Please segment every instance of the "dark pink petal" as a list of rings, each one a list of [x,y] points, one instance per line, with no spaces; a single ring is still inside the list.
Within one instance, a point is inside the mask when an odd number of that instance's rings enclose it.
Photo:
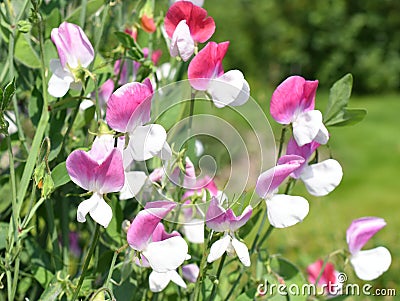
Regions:
[[[167,12],[164,23],[165,28],[169,38],[172,38],[174,32],[176,28],[180,21],[186,20],[186,23],[189,27],[192,38],[197,42],[203,43],[207,41],[213,34],[215,30],[215,23],[212,17],[207,17],[207,11],[202,8],[192,4],[191,2],[185,1],[180,1],[172,5]]]
[[[218,232],[223,232],[229,230],[229,222],[227,219],[227,217],[225,209],[221,207],[217,199],[218,198],[213,197],[210,202],[209,208],[208,209],[206,213],[206,225],[211,229]]]
[[[229,46],[229,42],[223,42],[218,44],[214,42],[209,42],[192,60],[189,65],[188,70],[188,78],[192,87],[198,90],[203,91],[207,89],[210,79],[223,75],[222,61],[226,53]]]
[[[150,113],[152,94],[152,89],[150,89],[147,83],[132,82],[124,85],[115,91],[111,96],[107,104],[107,109],[106,120],[110,127],[115,130],[124,133],[133,131],[138,125],[142,125],[146,123],[150,120]]]
[[[74,150],[68,157],[66,161],[66,167],[70,177],[73,182],[82,188],[88,191],[94,191],[96,184],[96,171],[99,165],[95,160],[91,158],[89,154],[82,150]]]
[[[128,61],[124,61],[122,67],[121,64],[122,60],[116,60],[114,66],[114,74],[117,76],[119,76],[119,79],[118,84],[122,85],[127,83],[128,81],[128,62],[130,62],[132,65],[132,61]]]
[[[291,173],[301,166],[301,164],[305,161],[302,157],[294,155],[286,155],[281,157],[278,161],[278,165],[262,173],[259,177],[256,184],[256,193],[262,198],[268,198]]]
[[[236,217],[232,209],[229,208],[226,212],[227,218],[230,224],[230,229],[231,231],[235,231],[237,230],[245,224],[250,218],[252,214],[252,208],[251,206],[247,206],[244,210],[240,216]]]
[[[120,150],[115,147],[105,160],[99,166],[96,171],[96,181],[97,191],[103,194],[113,192],[117,192],[123,189],[125,178],[122,155]]]
[[[296,155],[301,157],[304,158],[304,161],[299,168],[294,171],[292,175],[295,179],[299,178],[301,173],[302,173],[303,169],[307,164],[307,163],[311,156],[314,152],[320,145],[320,144],[314,141],[310,143],[304,145],[300,147],[297,143],[293,137],[289,140],[287,147],[286,154],[287,155]]]
[[[335,269],[333,264],[328,262],[326,265],[324,270],[319,280],[317,285],[319,286],[326,285],[333,285],[337,282],[336,273]],[[315,284],[316,281],[321,271],[323,265],[323,261],[324,260],[320,259],[315,262],[307,267],[308,280],[310,284]],[[328,292],[331,290],[327,290]]]
[[[161,223],[159,223],[155,229],[152,235],[152,242],[161,241],[176,236],[181,236],[179,232],[175,231],[170,232],[172,233],[167,233],[163,224]]]
[[[159,223],[176,205],[174,202],[164,201],[157,201],[146,204],[145,210],[140,211],[131,224],[128,230],[127,235],[127,240],[129,244],[132,248],[136,250],[141,251],[145,249],[154,231]]]
[[[272,116],[278,123],[287,124],[293,122],[297,114],[308,111],[313,110],[315,103],[315,97],[318,81],[307,81],[303,78],[299,76],[291,76],[284,81],[277,87],[272,96],[270,106],[270,112]]]
[[[346,238],[350,253],[354,254],[361,250],[361,249],[371,238],[373,236],[381,229],[387,225],[384,219],[376,217],[364,217],[355,220],[352,222],[346,233]]]
[[[68,22],[63,22],[58,28],[54,28],[51,33],[51,38],[53,42],[56,46],[60,59],[62,66],[65,67],[68,65],[72,68],[76,68],[80,65],[86,67],[91,63],[94,57],[94,51],[92,45],[83,31],[79,26]]]

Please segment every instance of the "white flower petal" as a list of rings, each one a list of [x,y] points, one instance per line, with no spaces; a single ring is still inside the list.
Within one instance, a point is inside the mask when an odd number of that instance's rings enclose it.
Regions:
[[[204,241],[204,220],[198,219],[193,219],[189,222],[187,222],[183,224],[183,229],[185,236],[189,242],[196,243],[203,243]]]
[[[86,216],[92,208],[94,208],[100,200],[101,198],[102,200],[102,196],[96,193],[94,193],[89,199],[82,201],[79,205],[77,209],[77,221],[82,223],[86,221]]]
[[[356,273],[359,278],[367,281],[376,279],[386,271],[387,271],[391,263],[391,255],[387,248],[383,247],[378,247],[370,250],[360,251],[355,254],[351,255],[350,261],[353,266]]]
[[[144,126],[138,126],[130,135],[129,145],[127,149],[130,153],[130,155],[134,160],[141,161],[147,160],[153,157],[158,155],[164,147],[166,141],[167,135],[165,129],[161,125],[155,124],[152,124]]]
[[[172,156],[172,151],[168,143],[166,142],[165,142],[161,151],[156,155],[163,160],[169,160]]]
[[[120,192],[120,200],[124,200],[132,198],[136,196],[140,191],[146,182],[147,178],[147,174],[141,171],[133,171],[131,172],[126,172],[125,175],[125,181],[124,186]]]
[[[227,249],[231,241],[231,237],[229,235],[225,235],[224,237],[214,242],[210,249],[210,252],[208,256],[207,261],[210,263],[220,258]]]
[[[301,173],[300,178],[304,183],[309,193],[315,196],[323,196],[328,194],[332,191],[338,186],[342,179],[343,173],[341,166],[336,160],[332,159],[328,159],[319,163],[310,165],[305,167]]]
[[[215,106],[221,108],[228,105],[232,106],[236,106],[244,104],[248,100],[249,96],[250,88],[241,71],[237,70],[230,70],[219,77],[211,80],[210,81],[207,88],[207,91],[211,96]]]
[[[154,292],[161,292],[167,286],[170,281],[171,280],[169,272],[161,273],[154,271],[152,271],[149,277],[149,286],[151,291]]]
[[[164,240],[150,243],[147,247],[143,252],[143,254],[147,259],[152,269],[158,272],[164,272],[174,270],[181,265],[184,261],[188,252],[188,246],[185,240],[180,236],[175,236]]]
[[[105,201],[101,196],[98,201],[96,206],[92,208],[89,212],[93,220],[105,228],[107,228],[112,218],[112,210],[111,208]]]
[[[307,200],[302,197],[298,196],[293,196],[281,194],[280,196],[279,194],[272,197],[272,198],[266,201],[268,213],[268,217],[271,225],[277,228],[285,228],[296,224],[304,219],[307,215],[309,211],[309,205]]]
[[[68,91],[70,87],[71,82],[72,82],[71,78],[67,77],[65,78],[61,78],[54,74],[53,74],[50,79],[48,85],[48,93],[54,97],[63,97]]]
[[[243,264],[244,266],[249,267],[251,263],[248,249],[246,245],[235,238],[233,238],[232,241],[232,245],[239,259]]]
[[[329,133],[327,129],[324,124],[322,124],[314,140],[315,141],[320,144],[324,145],[328,142],[329,138]]]
[[[309,143],[313,141],[319,132],[323,125],[322,120],[322,115],[320,111],[316,110],[312,110],[310,111],[304,112],[298,115],[296,119],[293,122],[293,134],[294,138],[299,146],[302,146]]]
[[[186,24],[186,20],[180,21],[175,30],[172,37],[170,47],[170,53],[172,57],[180,56],[185,63],[193,54],[195,48],[195,44],[193,39],[190,34],[189,26]]]
[[[186,284],[179,274],[178,274],[176,270],[172,270],[174,271],[169,271],[168,273],[171,280],[172,281],[176,284],[184,288],[188,287],[186,285]]]

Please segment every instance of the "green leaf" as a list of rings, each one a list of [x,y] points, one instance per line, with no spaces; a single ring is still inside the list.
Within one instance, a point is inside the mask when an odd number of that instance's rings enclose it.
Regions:
[[[45,170],[46,166],[44,161],[43,161],[39,164],[40,165],[36,167],[34,171],[34,176],[35,184],[38,185],[43,178],[45,174]]]
[[[367,114],[367,110],[363,109],[351,109],[345,108],[342,112],[328,122],[327,121],[326,126],[340,126],[353,125],[360,122],[364,119]]]
[[[305,278],[298,268],[292,263],[286,259],[279,257],[275,257],[271,259],[270,265],[272,270],[278,275],[282,278],[279,282],[287,287],[286,288],[287,296],[290,301],[304,301],[307,299],[307,295],[302,295],[302,287],[306,282]]]
[[[347,74],[332,85],[330,91],[329,98],[327,107],[325,111],[324,118],[324,123],[326,123],[337,116],[347,105],[350,97],[353,83],[353,78],[351,74]]]
[[[43,288],[46,288],[50,283],[54,277],[53,273],[43,267],[39,266],[40,267],[37,267],[33,275],[36,280],[41,284]]]
[[[238,301],[253,301],[255,298],[257,291],[256,287],[251,289],[245,292],[238,296],[235,300]]]
[[[8,235],[9,224],[4,222],[0,222],[0,250],[5,249],[6,247],[6,243]]]
[[[85,17],[86,19],[91,16],[98,11],[105,2],[104,0],[92,0],[87,2],[86,9]],[[66,21],[70,22],[71,23],[79,24],[82,7],[80,6],[75,10],[67,17]]]
[[[54,182],[50,174],[45,174],[43,181],[42,196],[46,198],[54,191]]]
[[[18,31],[20,31],[22,33],[26,33],[30,32],[31,28],[32,27],[30,22],[26,20],[20,20],[18,23]]]
[[[45,289],[41,296],[40,296],[39,300],[45,301],[49,301],[58,300],[58,296],[63,292],[63,287],[61,281],[60,283],[55,275],[48,285]]]
[[[51,33],[51,31],[53,28],[57,28],[60,24],[62,19],[61,17],[61,13],[59,8],[56,8],[51,11],[51,12],[46,18],[46,23],[45,21],[46,26],[45,31],[45,36],[46,38],[50,37]]]
[[[15,51],[14,55],[16,60],[17,60],[26,66],[32,68],[40,68],[40,61],[38,55],[29,42],[29,35],[27,34],[19,34],[16,40],[15,47]]]
[[[64,133],[63,129],[65,125],[66,114],[67,116],[66,110],[62,110],[62,111],[57,112],[51,116],[49,131],[48,135],[50,139],[51,143],[51,149],[48,158],[49,162],[53,160],[57,157],[61,150],[63,143],[64,137]]]
[[[63,185],[71,181],[71,180],[66,168],[66,162],[63,162],[59,164],[52,170],[51,175],[53,179],[54,185],[54,189]]]
[[[0,101],[1,107],[0,105],[0,110],[5,111],[8,107],[16,90],[15,83],[15,78],[9,83],[8,83],[4,89],[5,90],[0,89],[1,96],[0,97]]]
[[[41,93],[35,86],[32,92],[31,97],[28,104],[28,110],[29,116],[33,124],[33,125],[37,126],[39,122],[41,116],[43,105],[43,98]]]
[[[132,59],[138,61],[142,60],[144,57],[143,53],[140,47],[132,37],[132,36],[124,32],[116,32],[114,33],[118,41],[127,49],[128,49],[127,56]]]

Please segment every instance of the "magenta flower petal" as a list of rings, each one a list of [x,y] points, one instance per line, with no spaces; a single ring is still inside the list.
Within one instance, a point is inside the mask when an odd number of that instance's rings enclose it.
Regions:
[[[152,235],[152,242],[161,241],[162,241],[175,236],[180,236],[180,233],[176,231],[172,231],[171,233],[167,233],[163,224],[161,223],[159,223],[156,227]]]
[[[96,183],[98,187],[98,192],[103,193],[118,192],[123,188],[125,179],[122,155],[119,149],[114,148],[105,160],[100,165],[96,171],[97,176]]]
[[[354,254],[361,250],[361,249],[371,238],[373,236],[381,229],[387,225],[384,219],[375,217],[364,217],[355,220],[352,222],[346,233],[346,238],[350,253]]]
[[[88,191],[94,191],[96,184],[96,174],[95,172],[98,168],[99,164],[95,160],[91,158],[89,154],[82,150],[74,150],[68,157],[66,161],[66,167],[70,177],[73,182],[82,188]]]
[[[213,197],[210,202],[209,208],[208,209],[206,213],[206,225],[211,229],[218,232],[222,232],[228,230],[229,228],[229,222],[227,219],[226,212],[224,208],[220,205],[217,199],[218,198]]]
[[[302,157],[294,155],[286,155],[281,157],[278,161],[278,165],[262,173],[259,177],[256,184],[256,193],[262,198],[268,198],[291,173],[301,166],[305,161]]]
[[[198,90],[203,91],[207,89],[210,79],[221,76],[223,73],[222,61],[226,53],[229,46],[229,42],[223,42],[218,44],[214,42],[209,42],[192,60],[189,65],[188,70],[188,78],[192,87]]]
[[[128,230],[127,235],[127,240],[129,244],[132,248],[136,250],[141,251],[145,249],[154,231],[160,222],[176,205],[174,202],[164,201],[157,201],[146,204],[145,210],[140,211],[131,224]]]
[[[315,105],[315,96],[318,85],[318,81],[307,81],[303,78],[299,76],[291,76],[284,81],[277,87],[272,96],[270,106],[270,112],[272,116],[278,123],[285,124],[291,123],[298,113],[313,110]]]
[[[191,3],[191,2],[185,1],[177,2],[171,6],[167,12],[164,23],[166,32],[171,39],[176,28],[180,21],[185,20],[190,30],[191,35],[194,41],[202,43],[206,42],[213,34],[215,30],[215,23],[212,17],[208,17],[206,10]]]
[[[105,107],[114,89],[114,81],[111,79],[109,79],[103,83],[99,90],[98,95],[99,99],[99,103],[101,107]]]
[[[252,208],[251,206],[247,206],[244,210],[241,215],[236,217],[232,209],[229,208],[226,212],[227,218],[230,224],[230,230],[232,231],[236,231],[245,224],[250,218],[252,214]]]
[[[64,67],[68,66],[72,68],[75,68],[79,66],[87,67],[93,60],[94,56],[94,51],[92,45],[83,31],[79,26],[68,22],[64,22],[57,28],[53,28],[51,34],[51,38],[53,42],[56,46],[60,59],[62,66]]]
[[[314,152],[320,145],[320,144],[314,141],[310,143],[304,145],[300,147],[294,139],[295,138],[291,138],[288,143],[286,153],[286,155],[295,155],[300,156],[305,159],[304,160],[304,161],[299,168],[294,171],[292,175],[295,179],[299,178],[305,166],[306,166],[309,159]]]
[[[333,264],[328,262],[325,267],[317,285],[320,286],[325,284],[326,285],[331,285],[337,283],[336,272]],[[323,265],[323,261],[324,260],[320,259],[315,262],[309,265],[307,268],[308,279],[309,283],[314,284],[316,281],[321,271]]]
[[[138,125],[142,125],[150,121],[150,113],[152,94],[152,90],[147,83],[132,82],[124,85],[115,91],[111,96],[107,104],[107,109],[106,120],[110,127],[120,132],[132,132]]]

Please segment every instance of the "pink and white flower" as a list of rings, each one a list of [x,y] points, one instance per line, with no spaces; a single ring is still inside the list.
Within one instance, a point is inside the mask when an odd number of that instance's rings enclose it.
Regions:
[[[188,1],[180,1],[173,4],[169,9],[166,14],[164,26],[167,34],[171,40],[170,49],[170,54],[174,57],[179,56],[186,62],[193,54],[197,43],[204,43],[212,36],[215,30],[215,24],[213,18],[207,16],[207,11],[204,9]]]
[[[320,145],[320,144],[314,141],[300,147],[292,137],[288,142],[286,154],[289,155],[294,155],[301,156],[304,160],[300,167],[293,172],[291,176],[296,179],[301,179],[305,185],[309,193],[315,196],[325,196],[334,190],[341,182],[343,175],[342,167],[337,160],[329,159],[310,165],[307,163],[314,152]]]
[[[80,150],[73,151],[68,157],[66,161],[66,167],[72,181],[83,189],[94,193],[90,198],[80,203],[77,212],[77,218],[78,222],[85,222],[88,212],[93,220],[106,228],[112,219],[112,209],[104,200],[103,195],[107,193],[120,191],[124,185],[124,172],[121,152],[117,148],[105,149],[102,143],[93,143],[92,149],[87,152]]]
[[[59,27],[52,29],[51,38],[57,49],[59,57],[59,59],[52,59],[50,62],[50,69],[53,73],[49,81],[48,88],[49,94],[55,97],[61,97],[65,95],[70,88],[79,90],[83,87],[81,83],[83,68],[87,68],[94,59],[94,50],[89,40],[81,28],[77,25],[67,22],[63,22]]]
[[[262,199],[266,200],[267,212],[269,220],[271,225],[277,228],[284,228],[295,225],[306,217],[309,211],[309,205],[306,199],[302,197],[283,194],[277,194],[278,187],[290,174],[300,167],[304,160],[302,157],[293,155],[280,157],[276,166],[262,173],[259,177],[256,184],[256,192]]]
[[[223,42],[218,44],[214,42],[209,42],[193,59],[190,63],[188,69],[188,78],[192,87],[197,90],[202,91],[206,91],[211,97],[216,107],[221,108],[228,105],[231,106],[239,106],[247,102],[250,95],[250,88],[241,71],[237,70],[231,70],[225,73],[223,69],[222,62],[229,46],[229,42]]]
[[[349,250],[351,254],[350,261],[354,269],[356,274],[360,279],[368,281],[376,279],[384,273],[390,267],[391,261],[391,255],[388,249],[382,246],[368,250],[361,250],[364,245],[381,229],[387,225],[384,219],[375,217],[363,217],[353,221],[347,230],[346,237]]]
[[[339,272],[335,270],[334,264],[327,262],[324,269],[321,273],[324,261],[320,259],[315,262],[311,264],[307,267],[308,281],[309,283],[314,284],[318,287],[322,287],[325,294],[328,295],[336,295],[340,293],[342,285],[338,278]],[[317,284],[316,282],[320,274],[321,275]]]
[[[244,266],[249,267],[250,265],[250,258],[248,249],[246,245],[238,240],[235,236],[235,232],[241,227],[250,219],[252,212],[252,206],[247,206],[241,215],[237,217],[231,208],[225,210],[220,204],[217,198],[213,197],[210,202],[210,204],[206,214],[206,226],[217,232],[224,232],[223,237],[212,244],[207,260],[210,263],[218,259],[226,252],[232,257],[235,253]]]
[[[292,124],[293,128],[293,135],[299,146],[315,141],[321,144],[326,144],[329,139],[329,134],[323,123],[322,115],[320,111],[314,109],[315,105],[315,96],[318,85],[318,81],[309,81],[300,76],[291,76],[284,81],[277,87],[272,96],[270,106],[270,112],[273,118],[280,124]]]
[[[164,218],[175,208],[176,203],[168,201],[154,201],[146,204],[145,209],[139,212],[129,227],[127,234],[127,241],[131,248],[140,252],[142,261],[144,266],[150,266],[153,270],[149,278],[150,289],[154,292],[161,292],[168,284],[171,281],[185,288],[186,284],[176,270],[185,260],[191,258],[188,254],[188,245],[178,232],[166,233],[164,227],[160,222]]]
[[[150,82],[147,78],[143,83],[134,82],[123,85],[112,94],[107,104],[106,120],[110,127],[115,130],[129,135],[129,143],[127,147],[124,151],[124,160],[137,161],[144,161],[156,156],[166,159],[170,157],[171,151],[167,142],[166,143],[167,135],[165,130],[161,125],[155,124],[144,125],[150,121],[150,113],[153,90]]]

